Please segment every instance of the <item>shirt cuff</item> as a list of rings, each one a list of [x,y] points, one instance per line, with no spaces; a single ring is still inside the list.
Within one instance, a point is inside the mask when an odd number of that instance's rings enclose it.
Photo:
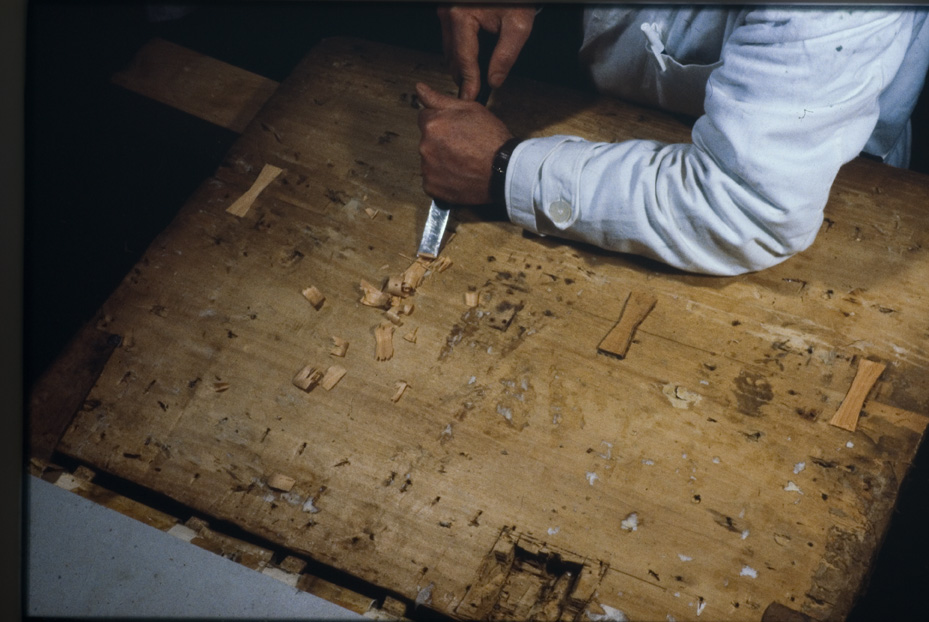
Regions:
[[[573,136],[556,135],[549,137],[525,140],[513,152],[507,172],[505,197],[509,219],[515,224],[535,233],[546,234],[561,234],[575,223],[581,215],[580,178],[583,167],[593,152],[595,144]]]

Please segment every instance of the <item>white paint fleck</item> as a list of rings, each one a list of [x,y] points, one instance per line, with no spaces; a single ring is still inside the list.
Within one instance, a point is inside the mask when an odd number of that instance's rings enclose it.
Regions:
[[[667,614],[667,622],[677,622],[673,615],[669,614]]]
[[[492,354],[493,352],[492,346],[489,346],[487,349],[487,354]]]
[[[304,512],[308,512],[314,514],[319,512],[320,510],[315,506],[313,498],[309,498],[303,505],[302,509]]]
[[[547,533],[552,536],[555,535],[560,532],[560,527],[550,527],[552,528],[548,528]]]
[[[712,461],[714,464],[718,464],[722,461],[721,460],[718,456],[714,456],[716,457],[713,457]]]
[[[797,484],[792,481],[788,481],[787,485],[784,488],[785,491],[792,492],[796,492],[800,494],[803,494],[801,489],[797,485]]]
[[[432,597],[432,592],[434,588],[434,583],[429,583],[427,586],[419,590],[415,600],[416,607],[425,604],[431,603]]]
[[[684,562],[692,561],[693,558],[689,556],[682,554],[679,553],[678,556],[681,561]]]
[[[686,460],[688,455],[685,453],[682,454],[682,459]]]
[[[748,537],[750,533],[748,529],[746,529],[741,532],[741,539],[744,540]]]
[[[794,467],[793,472],[794,474],[798,474],[804,470],[806,466],[805,462],[798,462]]]
[[[676,598],[680,598],[681,595],[680,592],[674,592],[673,595]]]
[[[453,435],[453,429],[452,424],[449,423],[444,430],[443,429],[442,435],[450,437]]]
[[[636,512],[631,512],[626,518],[621,521],[621,528],[627,531],[636,531],[638,526],[638,517]]]
[[[746,565],[741,569],[740,576],[746,576],[752,578],[757,578],[757,571],[749,566]]]
[[[512,409],[505,407],[501,404],[498,404],[496,411],[508,421],[512,421]]]
[[[846,448],[852,448],[854,447],[854,443],[852,441],[848,441],[846,444]]]
[[[697,606],[696,610],[697,616],[701,615],[706,605],[706,601],[701,599]]]
[[[669,383],[662,386],[662,393],[669,401],[673,407],[680,409],[688,409],[690,405],[698,403],[702,398],[702,396],[681,386]]]
[[[653,460],[649,459],[643,459],[642,462],[643,465],[649,466],[653,466],[655,463]]]
[[[597,454],[602,458],[606,460],[611,460],[611,455],[613,444],[609,442],[605,441],[601,441],[601,445],[606,445],[607,449],[605,453]]]
[[[471,376],[468,382],[468,385],[472,385],[475,384],[476,380],[476,376]]]
[[[600,604],[599,606],[605,612],[602,614],[596,614],[592,613],[588,610],[586,614],[589,619],[594,622],[628,622],[628,619],[624,613],[620,610],[606,605]]]
[[[594,472],[587,472],[586,474],[586,478],[589,484],[589,485],[593,486],[595,481],[599,479],[598,475]]]

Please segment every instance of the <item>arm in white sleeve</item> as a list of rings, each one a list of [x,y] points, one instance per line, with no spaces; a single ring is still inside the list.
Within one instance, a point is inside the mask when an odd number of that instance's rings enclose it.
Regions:
[[[532,231],[587,242],[606,249],[644,255],[688,271],[727,275],[759,270],[776,264],[811,245],[819,229],[831,186],[840,167],[860,153],[879,117],[878,97],[899,68],[910,40],[911,21],[894,12],[760,10],[750,12],[722,47],[722,66],[711,73],[706,89],[705,114],[697,120],[692,132],[693,144],[665,144],[641,139],[612,144],[589,142],[576,137],[558,136],[524,141],[515,149],[507,173],[506,197],[510,220]]]

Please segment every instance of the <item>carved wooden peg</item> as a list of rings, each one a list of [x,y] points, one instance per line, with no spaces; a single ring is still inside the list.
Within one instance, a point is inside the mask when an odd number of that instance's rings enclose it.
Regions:
[[[877,380],[886,368],[885,364],[865,359],[861,359],[855,376],[843,402],[830,421],[830,424],[853,432],[856,430],[858,419],[865,400]]]
[[[599,351],[614,355],[620,358],[624,358],[627,352],[637,328],[650,312],[657,302],[657,298],[648,292],[634,291],[629,294],[617,323],[605,337],[598,346]]]

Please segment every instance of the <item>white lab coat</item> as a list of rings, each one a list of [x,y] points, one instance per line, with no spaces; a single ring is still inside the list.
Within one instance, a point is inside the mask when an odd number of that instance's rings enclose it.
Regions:
[[[510,219],[530,231],[583,241],[606,249],[648,256],[684,270],[709,274],[732,275],[770,267],[809,247],[818,232],[831,186],[839,168],[865,150],[899,167],[909,159],[909,119],[929,66],[929,27],[926,9],[856,9],[673,7],[604,7],[586,9],[585,38],[579,55],[602,93],[698,117],[692,131],[692,144],[666,144],[645,140],[600,144],[569,136],[554,136],[523,141],[514,152],[507,171],[506,198]]]

